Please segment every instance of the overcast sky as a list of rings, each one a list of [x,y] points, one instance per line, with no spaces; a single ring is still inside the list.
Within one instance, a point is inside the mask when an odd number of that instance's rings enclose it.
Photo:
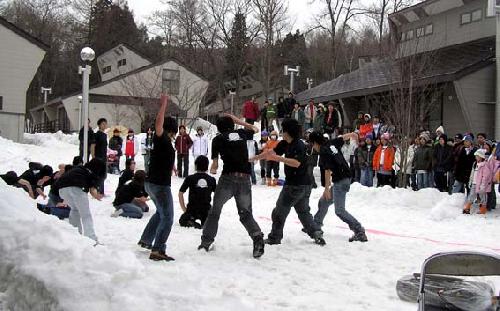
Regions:
[[[306,24],[311,24],[311,20],[314,14],[317,14],[320,10],[320,6],[317,4],[310,5],[311,0],[289,0],[288,10],[290,19],[295,22],[293,29],[303,29],[308,25]],[[153,11],[162,7],[162,5],[159,0],[128,0],[129,7],[135,12],[136,22],[140,23],[142,22],[146,23],[145,18]]]

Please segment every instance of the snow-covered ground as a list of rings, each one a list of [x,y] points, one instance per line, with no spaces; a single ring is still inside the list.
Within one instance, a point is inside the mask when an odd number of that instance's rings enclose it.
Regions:
[[[167,253],[176,258],[176,262],[162,263],[148,261],[148,252],[137,248],[136,243],[150,215],[140,220],[110,217],[114,190],[118,180],[117,176],[109,175],[106,184],[106,198],[101,202],[90,200],[97,234],[102,245],[93,248],[92,241],[79,235],[67,222],[39,212],[34,203],[22,190],[8,187],[0,180],[0,309],[13,310],[235,310],[416,310],[416,305],[399,301],[395,289],[396,281],[404,275],[419,271],[423,260],[432,254],[443,251],[470,250],[500,253],[499,236],[500,210],[484,215],[463,216],[461,212],[462,196],[442,194],[433,189],[416,192],[401,189],[366,188],[354,183],[347,199],[347,209],[360,220],[367,230],[369,243],[348,243],[349,231],[331,210],[324,227],[326,247],[317,246],[304,234],[294,211],[289,216],[282,245],[267,246],[265,254],[259,261],[251,257],[252,242],[239,222],[234,200],[224,207],[214,252],[197,252],[201,231],[182,227],[175,223],[168,244]],[[57,167],[58,163],[70,163],[77,150],[76,135],[37,134],[26,137],[29,144],[19,144],[0,138],[0,173],[15,169],[19,174],[26,169],[28,161],[37,161]],[[253,188],[254,213],[265,234],[271,229],[270,215],[280,190],[259,185]],[[182,179],[173,176],[172,190],[174,195],[176,222],[181,212],[176,198]],[[322,190],[317,188],[312,194],[310,204],[314,213]],[[137,161],[140,168],[143,162],[140,156]]]

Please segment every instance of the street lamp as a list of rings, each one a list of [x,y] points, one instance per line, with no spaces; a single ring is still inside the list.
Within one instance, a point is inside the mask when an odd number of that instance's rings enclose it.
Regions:
[[[91,69],[90,62],[94,60],[95,56],[95,52],[89,47],[84,47],[81,51],[80,56],[83,62],[85,63],[85,67],[79,66],[79,74],[82,74],[82,101],[84,130],[83,137],[83,160],[82,158],[84,164],[88,162],[88,130],[89,106],[89,77],[91,73]]]
[[[230,96],[231,94],[231,114],[234,114],[234,95],[236,95],[236,91],[230,90],[229,93]]]
[[[286,65],[284,67],[284,75],[286,76],[290,75],[290,92],[294,93],[293,92],[294,86],[294,79],[295,73],[298,77],[300,74],[300,66],[296,66],[296,68],[292,68]]]

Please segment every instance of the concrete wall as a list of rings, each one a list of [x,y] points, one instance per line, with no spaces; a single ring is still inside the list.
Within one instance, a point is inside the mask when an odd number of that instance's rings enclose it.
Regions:
[[[2,114],[0,124],[1,136],[17,141],[21,141],[24,127],[24,116],[26,109],[26,92],[46,52],[37,46],[10,30],[0,25],[0,56],[0,94],[3,98],[3,112],[14,113],[14,115]]]
[[[113,78],[117,76],[131,71],[144,66],[152,64],[146,59],[132,51],[123,45],[120,45],[115,48],[101,55],[97,58],[97,62],[100,75],[102,81],[106,81]],[[122,59],[126,59],[126,65],[118,67],[118,61]],[[107,66],[111,66],[111,71],[107,73],[103,74],[103,68]]]
[[[476,0],[469,3],[462,7],[456,8],[440,14],[430,16],[424,19],[403,25],[397,31],[401,33],[414,29],[414,39],[407,41],[401,43],[399,49],[403,56],[431,50],[472,41],[483,38],[496,36],[496,22],[494,17],[487,17],[487,0]],[[461,14],[471,12],[478,9],[482,9],[482,20],[461,25]],[[419,38],[416,37],[416,29],[431,24],[433,25],[433,34]]]
[[[455,87],[453,83],[448,83],[444,90],[443,99],[443,126],[447,135],[451,137],[458,133],[463,133],[471,130],[465,121],[464,113],[460,105],[457,95],[455,91]]]

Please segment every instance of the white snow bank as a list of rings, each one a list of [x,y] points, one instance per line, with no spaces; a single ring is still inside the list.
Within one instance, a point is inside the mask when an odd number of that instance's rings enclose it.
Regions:
[[[62,143],[65,144],[79,145],[78,135],[77,133],[69,134],[65,134],[60,131],[54,133],[37,133],[33,134],[25,133],[24,136],[24,143],[29,144],[40,146],[51,147]]]

